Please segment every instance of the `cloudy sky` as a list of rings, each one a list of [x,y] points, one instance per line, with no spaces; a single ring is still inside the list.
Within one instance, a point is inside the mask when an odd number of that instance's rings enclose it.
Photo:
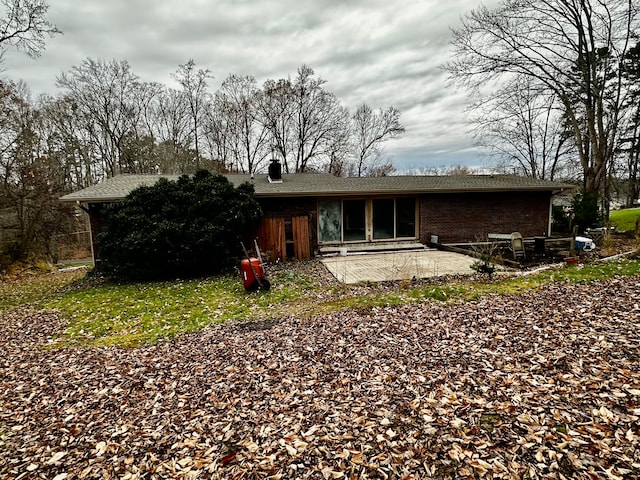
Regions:
[[[446,76],[440,67],[449,57],[450,27],[458,25],[462,15],[480,3],[468,0],[176,0],[50,0],[49,20],[65,33],[47,41],[47,48],[40,58],[33,60],[18,52],[8,50],[4,59],[4,75],[14,80],[23,79],[35,94],[44,93],[56,94],[55,78],[86,58],[127,60],[141,80],[171,84],[170,74],[192,57],[199,68],[209,68],[215,77],[210,86],[213,92],[229,74],[253,75],[261,85],[265,80],[294,76],[298,67],[305,63],[327,82],[326,86],[352,111],[362,101],[377,109],[392,105],[401,110],[406,135],[385,145],[387,154],[399,169],[416,169],[460,164],[479,167],[484,161],[473,147],[464,120],[465,95],[446,85]],[[486,5],[496,4],[498,0],[485,0]]]

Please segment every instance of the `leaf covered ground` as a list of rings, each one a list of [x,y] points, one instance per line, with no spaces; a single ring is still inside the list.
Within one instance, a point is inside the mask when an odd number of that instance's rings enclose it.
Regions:
[[[50,348],[67,323],[55,313],[20,307],[0,313],[3,350],[0,356],[0,477],[61,479],[92,478],[357,478],[640,478],[640,276],[585,283],[554,282],[521,294],[484,296],[475,301],[432,302],[323,313],[312,318],[263,316],[252,321],[221,323],[200,332],[136,348]]]

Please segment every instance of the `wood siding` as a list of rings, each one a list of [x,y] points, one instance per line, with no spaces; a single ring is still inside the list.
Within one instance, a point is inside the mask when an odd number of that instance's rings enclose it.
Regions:
[[[294,254],[297,260],[307,260],[311,258],[310,240],[309,231],[309,218],[306,216],[292,217],[292,225],[294,248]]]
[[[282,261],[286,261],[285,223],[284,218],[264,218],[262,221],[258,231],[258,243],[261,251],[269,257],[269,260],[274,261],[278,259]]]

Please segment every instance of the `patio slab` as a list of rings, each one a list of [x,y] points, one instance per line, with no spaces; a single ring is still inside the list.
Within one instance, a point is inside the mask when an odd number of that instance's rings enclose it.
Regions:
[[[474,273],[470,266],[475,262],[474,258],[462,254],[447,252],[431,249],[408,252],[393,252],[369,254],[352,254],[341,256],[324,257],[320,260],[334,276],[342,283],[350,284],[369,281],[374,282],[402,280],[409,280],[414,277],[421,278],[440,276],[451,274],[469,274]]]

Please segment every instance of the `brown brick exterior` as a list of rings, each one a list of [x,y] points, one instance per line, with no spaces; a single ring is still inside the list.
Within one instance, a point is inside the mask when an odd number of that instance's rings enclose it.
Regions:
[[[440,243],[466,242],[486,239],[488,233],[510,233],[518,231],[525,237],[540,236],[548,233],[551,192],[500,192],[498,193],[466,193],[430,194],[421,196],[419,209],[420,221],[420,242],[428,243],[432,235],[438,235]]]
[[[518,231],[525,237],[545,235],[548,231],[551,192],[541,192],[457,193],[437,194],[426,194],[419,196],[418,208],[419,222],[419,241],[425,244],[429,242],[432,235],[438,235],[440,243],[467,242],[486,239],[487,233],[509,233]],[[310,220],[311,249],[317,249],[317,197],[302,197],[258,198],[265,217],[284,218],[287,232],[287,240],[291,237],[291,221],[293,217],[308,216]],[[99,260],[99,252],[95,243],[97,234],[103,230],[102,203],[90,203],[89,208],[94,254],[94,259]]]

